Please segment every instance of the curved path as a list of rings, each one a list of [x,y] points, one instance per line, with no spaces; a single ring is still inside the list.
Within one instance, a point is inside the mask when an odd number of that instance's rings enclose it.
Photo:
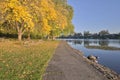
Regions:
[[[43,80],[108,80],[108,79],[104,77],[101,73],[86,62],[84,58],[68,45],[66,42],[62,41],[61,41],[55,52],[55,53],[51,61],[50,61],[46,70],[46,72],[43,77]]]

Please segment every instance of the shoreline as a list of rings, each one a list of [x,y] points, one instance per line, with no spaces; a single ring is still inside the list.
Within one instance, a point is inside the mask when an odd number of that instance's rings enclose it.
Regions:
[[[56,49],[54,54],[52,58],[48,64],[48,65],[44,74],[43,75],[43,80],[120,80],[119,75],[118,77],[115,73],[114,76],[114,77],[110,75],[109,77],[108,74],[104,72],[105,73],[104,75],[102,71],[100,71],[99,67],[93,66],[93,63],[89,62],[83,55],[82,52],[78,51],[79,50],[74,49],[68,44],[66,43],[68,42],[62,41],[61,41]],[[111,73],[113,74],[111,71],[109,74]],[[106,70],[105,68],[104,70]]]
[[[73,48],[66,42],[69,48],[70,47],[76,54],[80,54],[78,55],[82,56],[86,63],[87,63],[93,67],[101,73],[107,78],[110,80],[120,80],[120,74],[117,73],[111,69],[105,66],[98,63],[96,63],[92,61],[91,61],[86,57],[83,55],[84,53],[78,50]]]

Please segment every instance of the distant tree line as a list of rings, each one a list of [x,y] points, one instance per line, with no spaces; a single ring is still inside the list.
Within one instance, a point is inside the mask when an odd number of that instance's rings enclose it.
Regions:
[[[120,33],[112,34],[108,32],[110,31],[106,30],[101,30],[100,32],[96,33],[90,33],[90,31],[84,31],[83,35],[82,33],[75,33],[71,35],[65,36],[64,35],[58,38],[66,38],[79,39],[120,39]]]

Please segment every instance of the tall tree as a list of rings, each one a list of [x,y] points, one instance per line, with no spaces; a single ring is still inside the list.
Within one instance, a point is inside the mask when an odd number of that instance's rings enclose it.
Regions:
[[[71,20],[72,20],[73,16],[73,8],[69,5],[67,4],[67,0],[53,0],[53,2],[54,2],[56,7],[55,8],[58,12],[59,14],[57,15],[61,15],[64,17],[59,16],[59,18],[57,19],[61,20],[61,23],[58,24],[62,24],[63,25],[59,25],[59,27],[62,33],[62,35],[68,35],[74,32],[74,27]],[[58,22],[60,22],[59,20]]]
[[[34,27],[34,23],[32,21],[32,17],[27,8],[28,7],[23,6],[18,0],[6,0],[2,2],[0,2],[1,4],[5,4],[4,5],[2,8],[2,15],[4,16],[2,16],[4,19],[4,23],[6,21],[11,24],[13,25],[10,27],[13,27],[17,30],[18,34],[18,39],[21,40],[22,38],[23,33],[26,31],[32,31],[33,27]]]
[[[0,17],[0,24],[3,23],[11,24],[7,26],[9,26],[10,27],[15,29],[13,30],[17,30],[18,35],[18,39],[21,40],[23,33],[25,32],[29,33],[28,34],[29,37],[32,30],[33,32],[31,33],[35,34],[40,35],[44,37],[49,36],[58,36],[62,34],[67,34],[65,35],[72,33],[74,29],[74,27],[71,21],[73,16],[73,11],[72,7],[67,4],[67,0],[1,0],[0,3],[0,16],[2,15],[2,17]]]

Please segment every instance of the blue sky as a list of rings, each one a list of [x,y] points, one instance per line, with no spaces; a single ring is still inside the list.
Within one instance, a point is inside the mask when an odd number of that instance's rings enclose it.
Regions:
[[[68,4],[72,6],[74,10],[74,16],[72,21],[75,27],[75,32],[81,32],[89,30],[92,33],[98,32],[102,30],[107,30],[111,33],[116,33],[120,32],[120,0],[68,0]]]

